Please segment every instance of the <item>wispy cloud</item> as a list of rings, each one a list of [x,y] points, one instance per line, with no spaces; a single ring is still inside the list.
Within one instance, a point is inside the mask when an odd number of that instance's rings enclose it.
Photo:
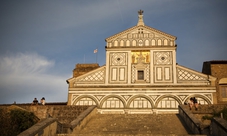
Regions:
[[[38,98],[43,96],[47,97],[47,101],[66,101],[67,91],[67,85],[65,81],[69,76],[59,76],[51,74],[51,69],[53,69],[55,64],[53,60],[49,60],[44,57],[39,55],[35,53],[17,53],[17,54],[6,56],[2,56],[0,59],[0,84],[1,94],[0,103],[11,102],[14,100],[18,102],[28,102],[32,101],[33,97],[37,97]]]
[[[9,74],[15,76],[24,76],[40,74],[44,73],[49,68],[54,66],[54,61],[47,60],[46,58],[35,53],[16,53],[18,54],[13,54],[9,56],[5,56],[1,58],[0,59],[0,74],[4,74],[9,75]]]

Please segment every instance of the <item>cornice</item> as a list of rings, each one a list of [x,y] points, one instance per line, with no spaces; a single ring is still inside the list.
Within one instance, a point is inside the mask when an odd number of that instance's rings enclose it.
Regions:
[[[172,39],[176,40],[178,38],[175,36],[171,35],[159,30],[153,28],[145,25],[144,26],[140,25],[141,26],[134,26],[118,33],[105,39],[106,43],[107,42],[124,34],[126,34],[131,31],[139,28],[144,28],[158,33],[162,35],[164,35]]]

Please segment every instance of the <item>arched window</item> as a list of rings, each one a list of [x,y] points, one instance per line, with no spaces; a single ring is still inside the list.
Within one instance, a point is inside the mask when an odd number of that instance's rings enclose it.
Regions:
[[[164,41],[164,45],[167,46],[168,44],[168,40],[166,38]]]
[[[118,46],[118,41],[114,41],[114,46]]]
[[[160,38],[158,41],[158,45],[161,46],[162,44],[162,40]]]
[[[120,42],[120,46],[124,46],[124,41],[122,39]]]
[[[139,98],[136,98],[130,103],[129,108],[151,108],[152,107],[150,102],[145,98],[141,97],[137,97]]]
[[[136,40],[133,40],[132,42],[132,46],[136,46]]]
[[[123,102],[118,98],[112,97],[113,98],[109,98],[105,101],[104,102],[102,106],[102,108],[124,108]]]
[[[219,80],[219,93],[221,97],[222,102],[223,101],[227,101],[227,78],[223,78]]]
[[[157,108],[178,108],[179,103],[173,98],[169,97],[166,97],[164,98],[158,103]]]
[[[145,46],[149,46],[149,40],[145,40]]]
[[[126,46],[130,46],[130,41],[128,39],[126,42]]]
[[[95,101],[90,98],[86,97],[87,98],[81,98],[78,102],[77,100],[76,104],[73,105],[96,105]]]
[[[155,40],[152,40],[152,46],[155,46],[156,44]]]

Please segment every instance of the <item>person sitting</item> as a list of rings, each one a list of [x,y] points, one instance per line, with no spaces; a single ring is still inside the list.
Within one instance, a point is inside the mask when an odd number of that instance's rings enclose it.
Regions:
[[[193,103],[195,107],[195,110],[198,110],[198,102],[196,98],[194,96],[193,101]]]
[[[38,101],[37,98],[34,98],[33,103],[32,101],[32,105],[38,105]]]
[[[45,105],[45,99],[46,98],[42,97],[41,102],[42,105]]]
[[[195,110],[198,110],[198,102],[196,98],[195,97],[191,97],[188,103],[189,104],[190,110],[191,110],[193,106],[195,106]]]
[[[194,102],[193,104],[193,99],[192,96],[189,100],[189,102],[188,102],[190,110],[192,109]]]

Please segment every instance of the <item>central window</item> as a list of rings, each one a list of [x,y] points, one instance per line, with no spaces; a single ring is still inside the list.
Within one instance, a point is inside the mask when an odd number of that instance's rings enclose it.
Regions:
[[[144,71],[138,71],[138,80],[144,80]]]

